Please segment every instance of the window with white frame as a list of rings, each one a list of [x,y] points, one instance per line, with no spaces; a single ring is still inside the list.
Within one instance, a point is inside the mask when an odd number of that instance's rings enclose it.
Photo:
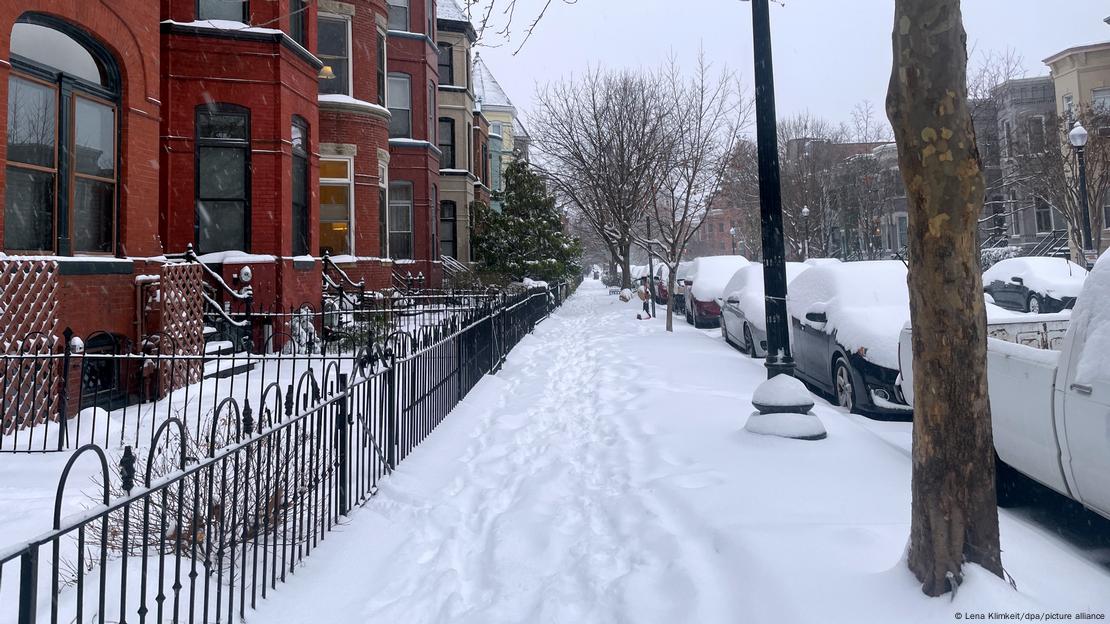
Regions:
[[[323,73],[319,79],[319,94],[330,94],[351,95],[351,53],[350,20],[345,17],[321,13],[317,17],[318,31],[318,56],[325,66],[332,70],[326,79]]]
[[[1110,112],[1110,88],[1100,88],[1092,90],[1092,107],[1099,110]]]
[[[406,181],[394,181],[389,183],[388,208],[389,246],[390,256],[395,259],[413,259],[413,183]]]
[[[409,75],[401,73],[390,73],[388,77],[387,100],[391,116],[388,135],[392,138],[412,138],[412,122],[411,117],[412,111],[411,80]]]
[[[388,0],[388,26],[390,30],[406,31],[410,31],[410,13],[409,0]]]
[[[1074,118],[1074,102],[1073,97],[1071,94],[1062,96],[1062,109],[1065,117],[1070,123]]]
[[[1018,201],[1016,193],[1011,191],[1009,195],[1009,200],[1006,204],[1006,210],[1009,214],[1010,229],[1012,236],[1021,236],[1023,232],[1022,221],[1022,211],[1018,209]]]
[[[327,254],[336,255],[352,253],[353,213],[353,161],[349,158],[330,158],[321,158],[319,167],[320,183],[320,232],[319,237],[320,255]]]

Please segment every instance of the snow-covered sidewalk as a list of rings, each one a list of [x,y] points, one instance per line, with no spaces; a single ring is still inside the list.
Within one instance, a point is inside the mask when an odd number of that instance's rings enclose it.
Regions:
[[[1110,569],[1093,562],[1055,536],[1012,514],[1002,515],[1003,559],[1019,590],[974,568],[954,600],[925,598],[901,561],[909,532],[910,461],[896,440],[902,431],[887,435],[819,400],[816,410],[829,432],[827,441],[809,442],[763,437],[743,431],[753,389],[765,377],[763,366],[727,347],[715,331],[696,331],[676,319],[676,334],[663,332],[664,320],[636,321],[638,303],[622,304],[591,280],[514,350],[499,375],[487,377],[382,486],[380,493],[328,538],[291,580],[247,616],[257,623],[624,622],[774,622],[953,621],[954,612],[1110,612]]]

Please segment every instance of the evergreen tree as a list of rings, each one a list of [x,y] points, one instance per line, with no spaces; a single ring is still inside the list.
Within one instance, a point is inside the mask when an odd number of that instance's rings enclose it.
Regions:
[[[475,216],[474,247],[477,258],[485,270],[502,274],[517,280],[528,278],[554,281],[576,274],[580,269],[581,246],[578,240],[564,233],[561,216],[555,206],[555,198],[548,193],[542,178],[533,171],[527,163],[517,161],[509,165],[505,172],[505,187],[501,212],[496,212],[484,204],[476,203],[471,210]]]

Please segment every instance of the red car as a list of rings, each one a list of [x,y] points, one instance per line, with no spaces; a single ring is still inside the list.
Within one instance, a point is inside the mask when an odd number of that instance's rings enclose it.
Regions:
[[[689,275],[686,279],[685,308],[687,322],[698,328],[719,326],[721,311],[717,300],[722,297],[725,286],[738,270],[750,264],[746,258],[736,255],[703,257],[695,260]]]

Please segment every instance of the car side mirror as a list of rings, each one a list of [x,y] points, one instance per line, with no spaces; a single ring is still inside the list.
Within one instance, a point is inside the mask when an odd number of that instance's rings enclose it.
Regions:
[[[1024,285],[1024,280],[1020,277],[1014,276],[1012,277],[1011,278],[1011,282],[1018,285]]]
[[[727,299],[727,303],[735,305],[738,305],[740,302],[738,298],[734,297],[731,297]]]
[[[815,323],[827,323],[827,314],[824,312],[808,312],[805,316],[808,321]]]

